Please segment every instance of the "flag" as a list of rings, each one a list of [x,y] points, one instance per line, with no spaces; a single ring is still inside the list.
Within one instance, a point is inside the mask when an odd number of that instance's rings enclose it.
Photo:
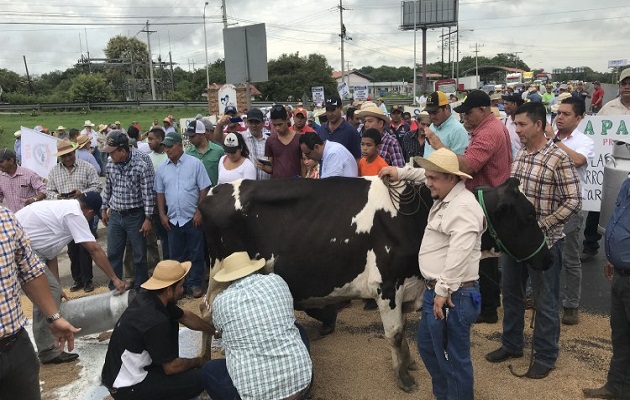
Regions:
[[[57,153],[57,145],[58,139],[52,136],[44,134],[29,128],[21,127],[21,165],[35,172],[44,179],[47,179],[50,172],[57,162],[57,158],[55,154]]]

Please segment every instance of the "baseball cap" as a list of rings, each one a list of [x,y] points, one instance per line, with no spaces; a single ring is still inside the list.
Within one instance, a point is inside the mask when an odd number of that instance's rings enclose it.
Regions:
[[[502,97],[504,101],[514,102],[515,103],[520,106],[521,105],[525,102],[524,101],[522,97],[520,95],[516,94],[509,94],[507,95],[503,95]]]
[[[303,108],[298,108],[294,110],[293,113],[295,115],[301,114],[304,118],[307,118],[308,116],[308,112]]]
[[[338,96],[331,96],[330,98],[326,99],[326,104],[325,102],[326,109],[332,108],[336,109],[337,108],[341,108],[342,106],[342,101],[340,97]]]
[[[264,119],[263,114],[261,110],[257,108],[252,108],[247,111],[247,121],[254,120],[262,122]]]
[[[129,146],[129,138],[126,133],[119,130],[112,130],[106,137],[105,144],[103,147],[103,152],[110,153],[117,149],[122,147],[127,149]]]
[[[101,195],[97,192],[93,191],[89,191],[82,194],[79,198],[80,201],[86,204],[87,207],[91,209],[96,213],[100,213],[100,210],[102,206],[102,199]]]
[[[630,78],[630,68],[627,68],[621,72],[618,83],[622,83],[623,80],[627,78]]]
[[[238,138],[235,133],[228,133],[224,139],[223,146],[226,153],[234,153],[239,147]]]
[[[211,121],[207,119],[202,119],[201,122],[202,122],[204,126],[206,131],[214,131],[215,127]]]
[[[206,129],[204,123],[199,120],[194,120],[189,123],[185,132],[187,136],[193,136],[197,134],[205,134]]]
[[[238,113],[238,112],[235,106],[231,105],[227,105],[224,110],[224,114],[230,114],[237,115]]]
[[[440,107],[445,106],[449,104],[449,100],[445,93],[441,91],[435,91],[428,96],[425,105],[424,111],[433,112],[437,111]]]
[[[473,108],[478,107],[490,107],[491,103],[489,95],[485,92],[481,90],[472,90],[468,95],[463,103],[459,106],[454,108],[454,111],[458,113],[466,113]]]
[[[167,134],[162,142],[162,145],[168,147],[172,146],[176,143],[182,143],[182,138],[180,134],[176,133],[170,133],[168,134]],[[205,128],[204,131],[205,133]]]
[[[566,84],[561,84],[559,87],[560,90],[568,90],[568,85]]]
[[[404,110],[403,106],[401,105],[393,105],[391,108],[390,113],[398,112],[402,113]]]

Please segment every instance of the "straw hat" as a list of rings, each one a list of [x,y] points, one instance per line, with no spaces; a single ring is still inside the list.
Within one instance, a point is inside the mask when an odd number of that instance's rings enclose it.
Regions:
[[[148,290],[157,290],[168,287],[184,278],[188,273],[191,267],[192,263],[188,261],[180,263],[174,260],[163,260],[158,263],[155,268],[152,277],[142,284],[141,287]]]
[[[390,119],[381,108],[377,106],[372,102],[367,102],[362,104],[362,108],[358,111],[358,115],[362,118],[370,116],[383,120],[386,124],[390,124]]]
[[[418,157],[414,157],[414,161],[421,167],[427,170],[457,175],[465,178],[472,179],[471,176],[459,170],[459,164],[457,156],[454,152],[445,148],[441,148],[431,153],[428,158]]]
[[[91,140],[89,136],[86,134],[82,134],[78,136],[76,140],[77,148],[80,149],[84,148]]]
[[[68,139],[64,139],[62,140],[57,142],[57,149],[56,158],[74,151],[77,149],[77,144],[73,143]]]
[[[550,109],[552,113],[557,113],[557,112],[562,101],[568,98],[570,98],[572,97],[571,93],[565,92],[567,93],[563,93],[557,96],[557,100],[555,104],[551,105]]]
[[[17,130],[19,131],[14,132],[14,137],[16,138],[20,138],[21,136],[21,130]]]
[[[59,131],[64,130],[65,132],[66,128],[64,126],[60,125],[59,127],[58,125],[57,131]]]
[[[86,120],[84,124],[84,127],[94,127],[94,125],[90,120]]]
[[[265,264],[265,259],[256,260],[250,258],[247,252],[236,252],[225,258],[222,263],[224,267],[212,278],[218,282],[230,282],[246,276],[262,268]]]

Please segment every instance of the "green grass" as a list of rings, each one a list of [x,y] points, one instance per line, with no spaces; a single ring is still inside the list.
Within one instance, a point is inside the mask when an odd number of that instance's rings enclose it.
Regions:
[[[55,130],[60,124],[68,129],[72,128],[83,129],[85,120],[89,120],[97,126],[101,124],[111,124],[116,120],[120,121],[122,126],[126,129],[132,121],[137,121],[143,130],[150,127],[154,119],[163,120],[167,115],[172,115],[178,122],[180,118],[193,117],[199,113],[203,115],[207,114],[207,108],[171,108],[139,109],[121,109],[80,112],[45,112],[0,114],[0,147],[13,147],[14,141],[13,133],[22,126],[33,128],[39,124],[51,130]]]

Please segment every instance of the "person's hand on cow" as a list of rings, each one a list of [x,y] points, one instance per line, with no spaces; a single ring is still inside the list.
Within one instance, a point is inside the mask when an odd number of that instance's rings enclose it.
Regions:
[[[145,218],[144,222],[143,223],[139,232],[145,237],[148,235],[152,228],[152,224],[149,218]]]
[[[193,225],[196,229],[197,228],[201,227],[202,223],[202,217],[201,212],[197,209],[193,217]]]
[[[399,177],[397,167],[389,166],[382,168],[379,173],[378,176],[383,180],[389,179],[389,181],[394,182],[398,181]]]
[[[164,214],[160,215],[160,221],[165,230],[169,231],[171,230],[168,216]]]
[[[443,309],[445,305],[451,308],[456,306],[452,301],[450,294],[446,297],[441,296],[436,294],[434,298],[433,312],[436,319],[443,320],[445,317]]]
[[[104,226],[106,227],[108,226],[109,216],[107,209],[101,211],[101,220]]]
[[[611,263],[607,261],[604,265],[603,267],[605,276],[608,280],[610,283],[612,280],[614,271],[614,267]]]

